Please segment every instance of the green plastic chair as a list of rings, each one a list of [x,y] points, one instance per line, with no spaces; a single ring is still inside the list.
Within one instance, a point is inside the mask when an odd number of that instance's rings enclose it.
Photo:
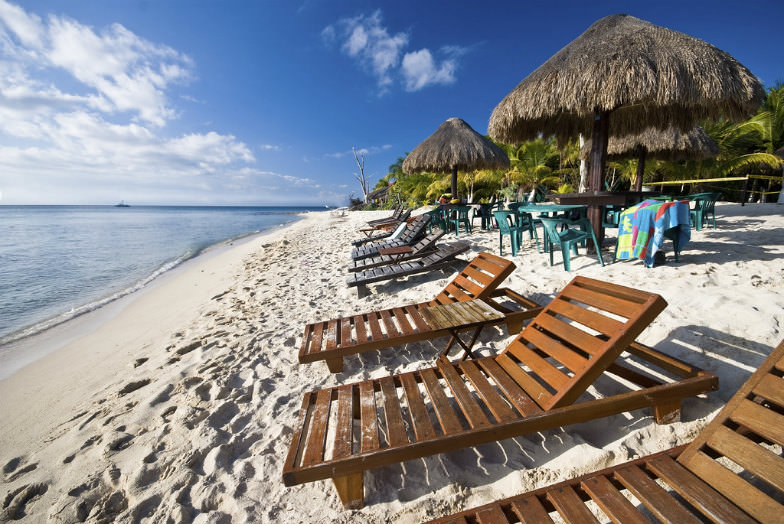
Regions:
[[[603,268],[604,264],[600,251],[599,245],[593,232],[593,229],[589,227],[587,231],[575,229],[566,229],[559,232],[557,227],[564,222],[558,219],[540,217],[550,248],[550,265],[553,266],[553,252],[556,245],[560,246],[562,254],[565,270],[570,272],[570,261],[571,251],[578,256],[577,244],[591,238],[596,246],[597,257]]]
[[[499,247],[500,255],[503,256],[503,236],[509,236],[511,242],[512,256],[516,256],[520,246],[522,237],[522,227],[517,224],[514,213],[506,210],[494,211],[493,214],[499,229]]]
[[[721,195],[718,193],[703,193],[688,196],[695,206],[690,212],[691,221],[697,231],[701,230],[703,226],[708,220],[709,215],[712,216],[712,228],[716,229],[715,212],[715,203]]]
[[[440,227],[444,232],[448,232],[448,226],[443,216],[442,210],[439,208],[424,213],[430,216],[430,222],[428,225],[429,233],[432,233],[434,227]]]
[[[460,224],[464,224],[464,231],[470,233],[472,232],[471,222],[469,218],[469,212],[471,211],[471,207],[467,206],[456,206],[451,210],[448,221],[449,226],[454,225],[456,236],[459,236],[459,228]]]

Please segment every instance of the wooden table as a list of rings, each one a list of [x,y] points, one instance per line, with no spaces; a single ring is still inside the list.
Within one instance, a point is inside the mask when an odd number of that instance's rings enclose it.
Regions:
[[[404,258],[404,255],[409,254],[413,252],[413,247],[408,245],[402,245],[404,246],[399,246],[387,248],[381,248],[377,250],[380,255],[387,255],[391,257],[393,263],[398,261]]]
[[[441,352],[441,356],[447,356],[456,341],[465,351],[464,359],[469,356],[476,358],[470,350],[487,322],[499,321],[504,318],[504,314],[493,308],[488,304],[480,300],[472,300],[470,301],[436,305],[420,309],[419,312],[432,330],[445,330],[450,333],[451,338],[445,349]],[[466,345],[458,336],[458,329],[476,328],[470,340]]]

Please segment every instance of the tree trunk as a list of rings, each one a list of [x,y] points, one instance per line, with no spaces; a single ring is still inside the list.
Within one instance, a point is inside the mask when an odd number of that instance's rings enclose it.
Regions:
[[[459,198],[457,192],[457,175],[458,171],[457,167],[453,167],[452,169],[451,184],[451,189],[452,199],[454,199]]]

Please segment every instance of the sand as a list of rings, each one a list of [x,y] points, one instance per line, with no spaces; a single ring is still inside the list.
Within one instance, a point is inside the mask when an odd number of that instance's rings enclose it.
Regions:
[[[717,228],[694,231],[677,264],[669,257],[666,265],[650,269],[638,261],[625,261],[600,267],[596,259],[583,254],[572,260],[572,273],[565,272],[557,253],[555,266],[528,241],[514,260],[518,267],[504,284],[544,304],[576,274],[599,278],[661,294],[670,305],[638,339],[720,376],[720,391],[685,401],[681,422],[657,427],[647,409],[365,472],[366,506],[358,511],[343,511],[331,482],[320,481],[289,488],[282,486],[281,471],[304,391],[429,366],[444,339],[347,358],[343,374],[331,375],[324,364],[298,365],[297,356],[303,326],[307,322],[433,298],[456,272],[452,269],[371,286],[372,295],[362,299],[344,284],[351,241],[365,222],[389,212],[313,213],[290,226],[197,260],[130,300],[98,323],[85,323],[49,354],[0,381],[0,521],[39,522],[413,522],[432,518],[685,442],[694,436],[781,340],[784,311],[784,206],[717,204]],[[498,233],[478,231],[461,238],[473,246],[466,259],[485,249],[498,254]],[[503,328],[485,330],[478,344],[482,354],[500,352],[511,339]]]

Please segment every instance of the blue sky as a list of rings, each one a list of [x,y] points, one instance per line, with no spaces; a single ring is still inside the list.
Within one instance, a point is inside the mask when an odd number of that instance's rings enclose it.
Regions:
[[[487,2],[252,0],[28,0],[19,4],[0,0],[0,204],[112,204],[124,199],[132,204],[257,205],[291,204],[344,205],[350,193],[361,194],[351,147],[366,152],[366,172],[375,184],[397,158],[415,147],[449,117],[459,116],[484,135],[492,110],[524,77],[604,15],[626,13],[702,39],[730,53],[770,87],[784,80],[784,46],[781,41],[784,1],[772,1],[544,2]]]

